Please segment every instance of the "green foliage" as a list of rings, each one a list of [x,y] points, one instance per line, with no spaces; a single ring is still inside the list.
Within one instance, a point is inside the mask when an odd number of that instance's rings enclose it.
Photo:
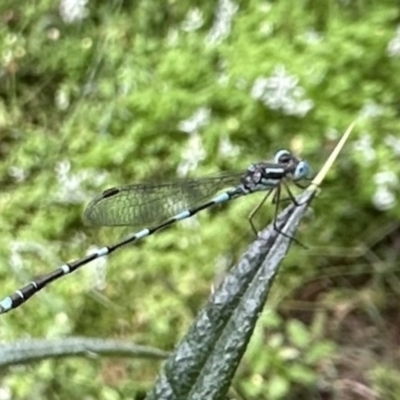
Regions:
[[[396,399],[400,394],[398,383],[399,375],[399,371],[390,365],[383,365],[375,368],[370,371],[369,377],[372,382],[372,388],[383,397],[389,399]]]
[[[348,146],[314,206],[314,217],[301,228],[300,238],[310,249],[293,248],[276,283],[274,306],[283,316],[274,315],[274,324],[259,325],[235,382],[248,397],[276,399],[317,392],[317,383],[326,380],[333,392],[332,377],[319,367],[331,357],[334,348],[342,355],[349,346],[339,334],[353,324],[366,335],[365,314],[371,327],[392,322],[389,311],[398,303],[398,269],[392,260],[398,259],[397,241],[389,233],[400,216],[398,204],[379,211],[380,197],[398,199],[399,153],[398,97],[400,92],[399,55],[389,55],[388,44],[393,40],[400,15],[396,1],[250,1],[239,5],[226,36],[213,43],[209,37],[216,25],[217,2],[166,2],[88,1],[86,18],[69,24],[61,15],[56,2],[41,0],[32,3],[3,1],[0,6],[0,176],[1,182],[0,297],[7,295],[36,276],[84,255],[89,246],[112,243],[128,232],[123,230],[87,228],[81,223],[82,206],[107,186],[176,178],[177,169],[200,154],[194,175],[246,168],[249,163],[269,157],[277,148],[289,147],[298,152],[318,170],[341,132],[353,119],[360,117],[353,145]],[[16,312],[0,317],[0,338],[10,341],[23,337],[54,337],[75,335],[123,338],[169,350],[179,340],[208,296],[211,288],[253,237],[245,218],[258,202],[256,194],[200,216],[194,224],[183,224],[112,256],[108,259],[105,289],[92,284],[97,272],[91,266],[49,287]],[[132,365],[102,364],[102,360],[59,360],[22,368],[21,376],[10,373],[0,381],[16,399],[41,398],[81,398],[83,393],[96,398],[130,398],[150,386],[160,365],[135,361]],[[252,94],[257,79],[270,77],[283,70],[314,106],[303,115],[269,107]],[[210,110],[209,120],[197,129],[199,139],[180,131],[180,124],[202,109]],[[386,382],[380,374],[368,375],[362,358],[358,367],[366,382],[400,392],[396,379]],[[187,22],[195,6],[202,14],[202,25]],[[271,219],[273,210],[266,208],[257,217],[257,226]],[[220,150],[227,137],[238,152]],[[120,367],[123,372],[111,383],[105,378]],[[359,347],[362,339],[351,336],[351,345]],[[391,177],[376,178],[379,172],[392,173]],[[386,357],[371,351],[378,363]],[[391,340],[382,334],[375,340]]]
[[[285,322],[272,311],[269,312],[259,320],[258,326],[253,335],[252,340],[246,353],[245,359],[240,372],[248,378],[237,383],[253,398],[285,399],[301,390],[302,393],[313,393],[320,379],[318,369],[334,355],[334,345],[330,341],[324,340],[317,336],[298,320],[289,320]]]

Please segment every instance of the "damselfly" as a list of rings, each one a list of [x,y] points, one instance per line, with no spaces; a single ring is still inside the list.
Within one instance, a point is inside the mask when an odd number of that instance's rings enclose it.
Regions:
[[[279,150],[271,162],[261,162],[253,164],[243,173],[237,174],[224,174],[214,178],[186,179],[171,183],[157,184],[137,184],[107,189],[90,202],[84,213],[84,220],[90,224],[101,226],[149,226],[112,245],[102,247],[90,254],[78,260],[64,264],[53,271],[34,280],[11,295],[0,301],[0,313],[4,313],[18,307],[50,283],[101,257],[106,256],[123,246],[146,237],[181,220],[188,218],[209,207],[255,192],[266,191],[267,194],[261,204],[264,203],[271,191],[276,190],[274,200],[277,207],[280,199],[281,187],[285,186],[291,199],[295,201],[287,185],[290,180],[295,183],[309,176],[309,167],[307,162],[299,159],[287,150]],[[226,187],[232,187],[207,201],[211,196]],[[275,223],[275,230],[279,230]]]

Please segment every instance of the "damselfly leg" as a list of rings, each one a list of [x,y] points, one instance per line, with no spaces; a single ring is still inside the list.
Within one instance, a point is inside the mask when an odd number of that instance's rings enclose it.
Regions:
[[[276,231],[286,237],[303,247],[306,248],[308,247],[306,246],[293,236],[288,235],[279,228],[277,224],[277,218],[279,211],[279,206],[285,202],[288,201],[292,202],[296,207],[302,205],[296,199],[287,183],[283,179],[282,182],[275,188],[267,192],[263,198],[251,212],[248,217],[249,222],[254,233],[257,235],[258,231],[255,226],[254,218],[261,208],[265,203],[273,191],[272,204],[276,205],[275,206],[274,215],[273,226]],[[282,188],[281,190],[283,184],[288,195],[289,196],[285,198],[281,198]],[[301,185],[295,185],[301,187]],[[294,182],[295,184],[298,182]]]

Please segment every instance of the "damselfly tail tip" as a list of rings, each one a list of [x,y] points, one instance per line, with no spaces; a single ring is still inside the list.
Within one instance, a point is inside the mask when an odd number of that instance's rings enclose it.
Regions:
[[[12,301],[10,297],[6,297],[0,301],[0,314],[3,314],[9,311],[12,307]]]

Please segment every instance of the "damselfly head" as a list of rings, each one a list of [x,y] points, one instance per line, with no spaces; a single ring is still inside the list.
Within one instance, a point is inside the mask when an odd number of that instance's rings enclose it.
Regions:
[[[279,164],[284,165],[286,169],[290,174],[293,180],[296,181],[307,178],[310,173],[310,169],[309,164],[305,161],[299,159],[291,152],[285,149],[282,149],[275,153],[274,161]]]

